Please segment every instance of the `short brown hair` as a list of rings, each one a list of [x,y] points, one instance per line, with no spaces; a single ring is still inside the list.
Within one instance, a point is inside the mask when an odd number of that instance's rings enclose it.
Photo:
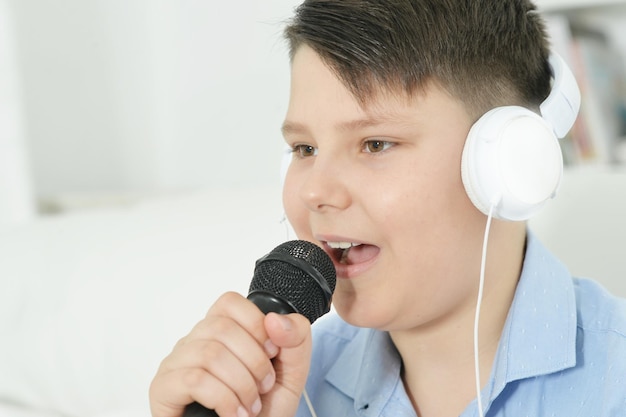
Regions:
[[[312,48],[337,75],[358,100],[364,103],[379,89],[402,91],[411,95],[431,81],[437,82],[451,94],[464,102],[470,114],[478,116],[495,106],[512,104],[535,108],[547,97],[550,89],[550,71],[548,63],[548,43],[543,22],[531,0],[305,0],[296,10],[293,18],[285,30],[292,58],[303,43]]]

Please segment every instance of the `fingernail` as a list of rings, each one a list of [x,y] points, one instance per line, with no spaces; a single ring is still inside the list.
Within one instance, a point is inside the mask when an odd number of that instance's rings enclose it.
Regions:
[[[259,399],[257,399],[252,406],[251,410],[254,415],[258,415],[260,413],[262,406],[261,400]]]
[[[269,357],[272,358],[278,354],[279,349],[269,338],[264,344],[264,348]]]
[[[280,315],[278,315],[281,326],[285,331],[289,331],[292,329],[292,325],[291,320],[290,321],[287,317]]]
[[[261,389],[263,393],[267,393],[268,392],[273,388],[275,380],[275,376],[272,372],[265,377],[261,383]]]
[[[240,417],[250,417],[248,413],[245,409],[244,407],[240,406],[237,410],[237,416]]]

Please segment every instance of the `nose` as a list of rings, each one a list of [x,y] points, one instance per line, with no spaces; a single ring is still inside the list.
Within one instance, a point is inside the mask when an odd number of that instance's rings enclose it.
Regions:
[[[336,210],[343,210],[350,206],[352,200],[348,185],[350,175],[348,166],[337,158],[327,155],[323,155],[320,153],[314,159],[310,165],[304,170],[301,184],[299,188],[299,197],[310,211],[321,212]]]

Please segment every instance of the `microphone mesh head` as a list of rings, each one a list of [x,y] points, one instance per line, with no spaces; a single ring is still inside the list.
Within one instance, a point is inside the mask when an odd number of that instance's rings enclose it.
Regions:
[[[336,284],[336,272],[331,259],[320,247],[308,241],[294,240],[279,245],[266,256],[258,261],[250,286],[250,291],[267,291],[291,304],[297,312],[308,318],[311,323],[330,310],[330,300]],[[324,280],[326,285],[319,283],[315,275]],[[290,262],[294,257],[296,261]],[[315,270],[311,272],[311,267]]]

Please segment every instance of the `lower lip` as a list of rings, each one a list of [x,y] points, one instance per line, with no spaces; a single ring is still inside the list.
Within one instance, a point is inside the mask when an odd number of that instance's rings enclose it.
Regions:
[[[336,270],[337,278],[344,279],[351,279],[355,278],[364,273],[368,270],[377,262],[379,255],[376,256],[364,262],[359,263],[355,264],[349,264],[339,263],[334,260],[333,261],[334,266]]]

